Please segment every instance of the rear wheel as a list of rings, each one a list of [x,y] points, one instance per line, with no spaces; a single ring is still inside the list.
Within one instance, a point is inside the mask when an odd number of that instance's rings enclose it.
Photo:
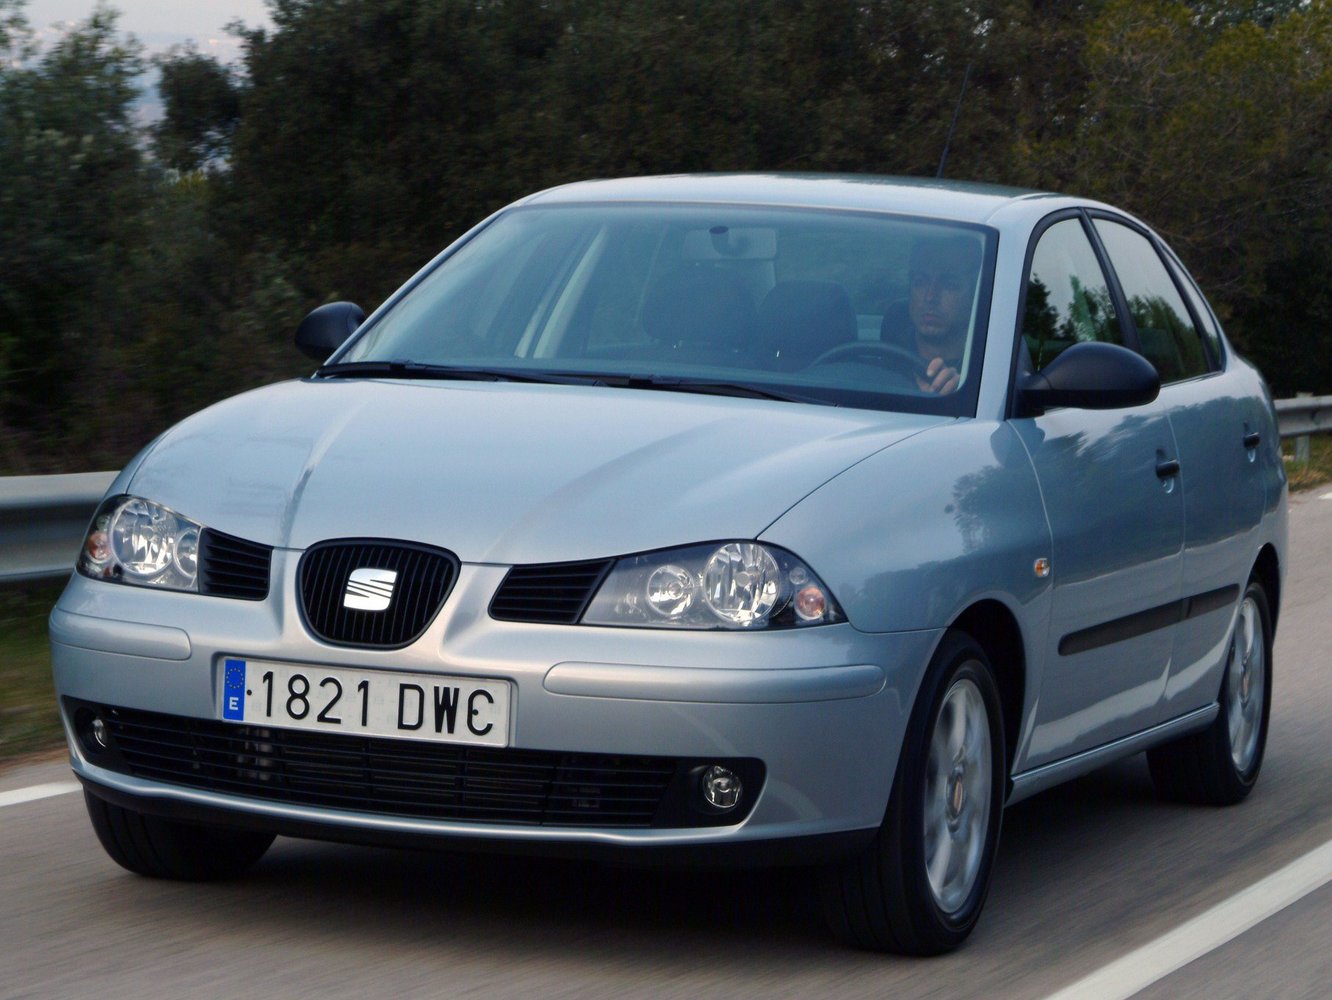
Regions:
[[[993,672],[983,648],[965,632],[948,632],[932,660],[909,723],[887,811],[878,835],[862,855],[824,875],[824,911],[834,934],[855,946],[914,955],[934,955],[954,949],[964,941],[978,920],[987,892],[1000,826],[1006,767],[1002,711]]]
[[[1231,805],[1245,798],[1256,782],[1264,752],[1270,711],[1272,630],[1269,605],[1261,582],[1250,580],[1238,612],[1219,695],[1220,711],[1209,728],[1148,751],[1148,762],[1155,787],[1162,797],[1201,804]]]
[[[85,790],[85,802],[93,828],[104,849],[115,862],[131,872],[151,877],[190,881],[208,881],[237,877],[257,862],[274,840],[273,834],[187,824],[147,815],[106,802]]]

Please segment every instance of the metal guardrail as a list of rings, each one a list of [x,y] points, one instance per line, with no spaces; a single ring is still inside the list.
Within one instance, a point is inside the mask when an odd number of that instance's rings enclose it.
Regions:
[[[81,474],[46,476],[0,477],[0,584],[64,576],[70,573],[83,535],[95,507],[116,474],[110,471]],[[1300,397],[1275,401],[1281,438],[1296,438],[1296,460],[1308,460],[1308,435],[1332,431],[1332,396]]]
[[[1310,460],[1310,434],[1332,431],[1332,396],[1314,397],[1306,393],[1301,393],[1295,398],[1274,401],[1279,423],[1280,434],[1283,439],[1295,437],[1294,461],[1306,463]]]
[[[1305,394],[1292,399],[1284,399],[1275,401],[1282,438],[1332,431],[1332,396],[1312,397]]]
[[[96,505],[114,478],[116,472],[97,472],[68,475],[0,477],[0,584],[64,576],[70,573],[83,536]]]

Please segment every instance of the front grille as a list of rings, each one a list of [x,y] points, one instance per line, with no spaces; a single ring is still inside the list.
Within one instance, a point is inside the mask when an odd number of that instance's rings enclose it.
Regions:
[[[596,560],[583,562],[546,564],[512,567],[491,601],[490,615],[499,620],[573,625],[580,618],[614,560]]]
[[[264,600],[268,595],[272,548],[209,529],[203,529],[199,543],[199,571],[200,591],[205,594],[250,600]]]
[[[316,636],[335,645],[396,648],[408,645],[420,637],[441,608],[457,576],[458,558],[445,550],[384,540],[342,540],[314,545],[303,556],[299,568],[301,607],[306,623]],[[354,570],[365,568],[386,570],[396,573],[388,606],[382,610],[365,610],[345,607],[348,579]]]
[[[257,727],[119,708],[98,709],[109,722],[116,760],[108,765],[137,777],[205,790],[289,803],[404,817],[508,823],[608,827],[649,827],[660,814],[669,785],[682,781],[689,764],[673,758],[626,756],[473,747]],[[693,825],[711,825],[714,819],[700,816]]]

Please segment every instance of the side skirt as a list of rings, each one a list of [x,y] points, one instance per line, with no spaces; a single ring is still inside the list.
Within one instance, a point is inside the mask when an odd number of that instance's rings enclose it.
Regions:
[[[1219,704],[1214,703],[1143,731],[1072,756],[1013,776],[1010,781],[1010,790],[1006,804],[1010,805],[1109,763],[1188,733],[1206,728],[1219,713]]]

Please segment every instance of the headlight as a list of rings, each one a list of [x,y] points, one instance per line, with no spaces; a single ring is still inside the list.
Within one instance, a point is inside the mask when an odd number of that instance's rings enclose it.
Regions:
[[[202,526],[159,504],[137,497],[123,495],[110,498],[100,507],[87,534],[77,567],[86,576],[144,586],[190,591],[198,591],[198,558]]]
[[[731,541],[642,554],[619,559],[598,589],[581,620],[585,624],[696,629],[750,629],[792,627],[838,622],[846,620],[826,587],[802,561],[786,551],[750,541]]]

